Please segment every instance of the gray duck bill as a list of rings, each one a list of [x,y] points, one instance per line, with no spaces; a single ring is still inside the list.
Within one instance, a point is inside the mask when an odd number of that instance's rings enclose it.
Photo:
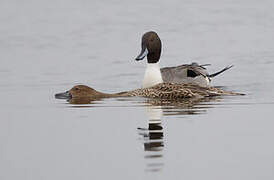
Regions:
[[[141,53],[134,59],[137,61],[143,60],[147,55],[148,53],[148,51],[146,47],[144,47],[143,49],[142,47]]]
[[[72,97],[72,95],[68,92],[70,91],[65,91],[67,92],[59,93],[55,94],[55,98],[58,99],[71,99]]]

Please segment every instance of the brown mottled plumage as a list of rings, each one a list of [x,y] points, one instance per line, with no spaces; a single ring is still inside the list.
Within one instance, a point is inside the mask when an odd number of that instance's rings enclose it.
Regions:
[[[201,87],[197,85],[191,84],[164,83],[160,83],[152,87],[139,89],[117,93],[109,94],[104,93],[94,90],[94,89],[84,85],[79,85],[75,86],[70,90],[64,93],[59,93],[54,96],[59,99],[61,98],[65,99],[72,98],[86,98],[97,99],[101,98],[120,97],[130,97],[135,96],[151,98],[157,98],[162,99],[175,100],[191,98],[200,98],[216,96],[225,95],[244,95],[242,94],[229,91],[225,91],[221,89],[212,87]]]
[[[188,84],[168,83],[161,83],[149,88],[138,89],[131,91],[125,92],[130,96],[137,96],[153,98],[170,99],[176,99],[195,98],[199,98],[216,96],[225,95],[242,95],[242,94],[229,91],[225,91],[221,89],[212,87],[201,87],[197,85],[193,84]]]

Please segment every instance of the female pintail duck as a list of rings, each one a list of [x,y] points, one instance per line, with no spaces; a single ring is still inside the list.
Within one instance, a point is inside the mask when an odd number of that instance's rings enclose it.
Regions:
[[[199,86],[208,87],[212,77],[214,77],[223,72],[231,68],[233,66],[228,66],[218,72],[211,74],[208,73],[205,67],[211,64],[200,65],[196,63],[188,64],[184,64],[179,66],[173,67],[166,67],[160,69],[159,65],[159,61],[161,54],[161,48],[162,44],[160,39],[156,32],[151,31],[144,34],[142,38],[141,48],[141,52],[135,60],[142,60],[147,56],[147,67],[146,69],[142,87],[145,88],[150,87],[159,83],[165,82],[180,83],[189,83],[198,84]]]
[[[126,91],[117,93],[109,94],[100,92],[90,87],[83,85],[79,85],[75,86],[70,90],[63,93],[59,93],[55,95],[55,98],[60,99],[83,98],[94,99],[92,100],[104,98],[121,97],[130,97],[134,96],[151,98],[155,98],[171,100],[175,100],[191,98],[200,98],[216,96],[225,95],[244,95],[242,94],[229,91],[225,91],[221,89],[212,87],[203,87],[193,84],[189,84],[167,83],[161,83],[148,88],[143,88],[130,91]]]

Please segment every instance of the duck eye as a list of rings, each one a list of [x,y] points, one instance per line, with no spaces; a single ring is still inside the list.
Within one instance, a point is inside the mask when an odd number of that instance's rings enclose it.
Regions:
[[[74,89],[78,91],[80,89],[77,87]]]

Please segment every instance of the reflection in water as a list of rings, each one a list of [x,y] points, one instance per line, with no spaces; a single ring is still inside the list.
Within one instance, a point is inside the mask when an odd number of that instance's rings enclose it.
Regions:
[[[176,115],[174,116],[183,115],[193,115],[205,113],[207,109],[215,107],[213,105],[222,100],[224,98],[220,96],[216,96],[216,97],[205,98],[201,99],[194,99],[196,98],[191,99],[187,99],[175,101],[162,100],[158,99],[150,99],[145,102],[149,104],[149,105],[162,107],[161,108],[163,112],[163,116],[169,116]]]
[[[119,98],[115,101],[127,101],[132,103],[134,107],[142,107],[146,108],[147,113],[148,117],[148,127],[142,128],[138,128],[138,133],[141,137],[144,149],[144,157],[146,164],[145,171],[150,172],[158,172],[162,170],[164,166],[164,129],[162,125],[162,116],[179,116],[194,115],[204,113],[206,113],[208,108],[213,108],[218,102],[222,101],[224,97],[217,96],[213,97],[201,99],[187,99],[175,101],[164,100],[158,99],[149,99],[143,98],[139,99],[131,98],[125,98],[127,99]],[[76,106],[72,106],[82,108],[89,107],[101,107],[97,105],[102,103],[101,99],[88,99],[86,98],[82,99],[80,98],[76,99],[74,98],[67,101]],[[103,107],[107,107],[104,105],[100,106]],[[115,107],[120,107],[118,106],[112,106]],[[84,106],[77,106],[82,105]]]
[[[71,104],[81,104],[79,105],[84,104],[94,104],[96,100],[97,101],[99,101],[103,98],[98,99],[100,98],[90,98],[84,97],[86,98],[72,98],[67,101]]]
[[[212,107],[211,101],[217,102],[223,98],[220,97],[214,97],[216,98],[194,99],[190,99],[178,101],[170,101],[155,99],[147,99],[145,109],[146,107],[148,118],[148,128],[138,128],[139,132],[139,135],[141,135],[144,146],[144,150],[145,154],[144,157],[146,161],[146,166],[145,171],[152,172],[156,172],[161,171],[164,165],[164,157],[163,153],[164,147],[164,132],[162,124],[162,116],[181,115],[193,115],[198,114],[205,113],[207,109]]]
[[[162,168],[164,164],[163,163],[163,154],[162,152],[164,147],[164,143],[163,136],[164,138],[163,132],[163,128],[161,122],[161,118],[163,113],[161,107],[162,106],[146,106],[148,117],[148,128],[138,128],[139,132],[139,135],[143,136],[143,141],[145,154],[144,157],[147,160],[146,171],[160,171]]]

